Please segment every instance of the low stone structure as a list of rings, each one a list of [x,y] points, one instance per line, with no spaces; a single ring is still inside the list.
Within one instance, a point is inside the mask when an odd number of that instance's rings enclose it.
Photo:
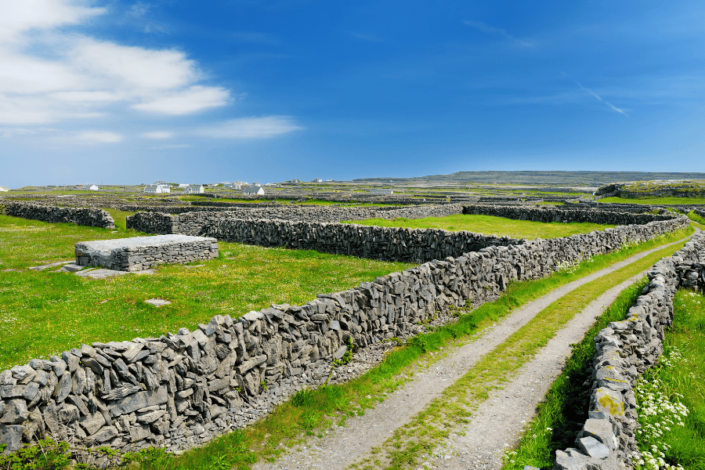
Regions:
[[[79,208],[50,206],[20,202],[5,202],[5,215],[47,222],[55,222],[74,223],[78,225],[90,226],[113,229],[115,228],[115,223],[111,215],[104,210],[93,208]]]
[[[625,320],[611,323],[609,327],[600,331],[595,338],[597,348],[592,365],[592,377],[589,416],[576,441],[577,449],[557,450],[555,470],[583,470],[629,468],[633,467],[632,457],[639,454],[634,432],[639,425],[634,389],[638,377],[655,364],[662,353],[666,329],[673,324],[673,298],[678,287],[685,286],[705,285],[705,233],[699,232],[677,253],[656,263],[648,275],[650,281],[633,307],[629,309]]]
[[[132,272],[145,270],[160,264],[187,263],[192,261],[214,259],[218,257],[218,245],[216,239],[181,235],[157,235],[159,236],[129,238],[121,239],[80,242],[75,245],[76,264],[80,266],[99,266],[115,270]]]

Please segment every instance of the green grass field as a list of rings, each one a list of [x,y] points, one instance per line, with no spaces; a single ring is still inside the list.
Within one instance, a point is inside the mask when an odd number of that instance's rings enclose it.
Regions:
[[[373,226],[416,228],[431,228],[458,231],[462,230],[485,234],[505,235],[514,238],[525,238],[529,239],[565,237],[581,233],[585,233],[596,230],[602,230],[615,225],[604,225],[588,223],[547,223],[510,219],[498,217],[481,215],[468,215],[461,214],[444,217],[432,217],[417,219],[398,218],[391,221],[382,219],[370,219],[362,221],[345,222]]]
[[[637,199],[614,197],[600,199],[598,202],[605,203],[618,203],[633,204],[656,205],[678,205],[701,204],[705,204],[705,198],[696,198],[674,197],[651,198]]]
[[[75,242],[143,235],[124,229],[124,214],[112,212],[117,216],[117,231],[66,224],[51,224],[0,215],[0,352],[0,370],[24,363],[33,358],[41,358],[93,341],[126,340],[175,332],[182,327],[193,329],[216,314],[236,316],[277,303],[302,304],[315,298],[317,294],[345,290],[380,276],[412,266],[404,263],[391,263],[306,251],[266,248],[220,242],[221,259],[200,263],[203,267],[191,268],[180,265],[161,266],[153,276],[128,275],[107,280],[89,280],[67,273],[33,272],[27,267],[73,259]],[[172,301],[171,305],[156,309],[144,303],[146,299],[157,297]]]

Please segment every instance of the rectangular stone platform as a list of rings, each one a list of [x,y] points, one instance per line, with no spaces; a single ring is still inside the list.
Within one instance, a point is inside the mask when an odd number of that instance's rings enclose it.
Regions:
[[[120,239],[80,242],[75,245],[76,263],[81,266],[99,266],[115,270],[132,272],[145,270],[160,264],[185,263],[197,260],[206,260],[218,258],[218,246],[216,238],[211,238],[180,235],[159,235],[157,236],[128,238]]]

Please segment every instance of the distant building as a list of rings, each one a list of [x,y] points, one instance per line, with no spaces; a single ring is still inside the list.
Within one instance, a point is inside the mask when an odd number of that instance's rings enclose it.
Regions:
[[[89,188],[89,190],[94,191],[98,191],[99,189],[100,188],[96,185],[91,185]]]
[[[181,188],[186,188],[190,186],[190,184],[179,184],[178,187]]]
[[[242,183],[238,182],[232,182],[234,183],[229,183],[224,185],[224,188],[228,189],[241,190],[242,188]]]
[[[374,194],[393,194],[393,190],[391,189],[371,189],[370,188],[369,193]]]
[[[82,190],[84,189],[84,185],[80,184],[78,184],[77,186],[76,184],[76,189],[78,190]]]
[[[149,184],[151,185],[146,185],[144,189],[144,193],[151,194],[161,194],[170,193],[170,188],[168,185],[162,184]]]
[[[8,192],[9,190],[9,188],[4,186],[0,186],[0,192]]]
[[[243,189],[243,194],[248,195],[263,195],[265,194],[264,190],[261,186],[255,185],[251,186],[248,186]]]
[[[320,178],[315,178],[317,179],[313,179],[312,182],[317,183],[321,183],[324,181]]]
[[[189,194],[201,194],[205,192],[203,185],[187,185],[186,189],[185,187],[184,189],[184,193]]]

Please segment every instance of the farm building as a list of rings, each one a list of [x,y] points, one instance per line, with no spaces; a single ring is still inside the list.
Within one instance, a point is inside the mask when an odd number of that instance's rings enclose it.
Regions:
[[[370,188],[369,193],[374,194],[393,194],[393,190],[391,189],[371,189]]]
[[[188,186],[184,188],[184,193],[189,194],[201,194],[205,192],[203,185],[188,185]]]
[[[98,191],[100,188],[96,185],[91,185],[88,189],[92,191]]]
[[[9,190],[9,188],[4,186],[0,186],[0,192],[8,192]]]
[[[234,183],[229,183],[224,185],[225,188],[227,189],[231,189],[238,190],[242,189],[242,183],[238,182],[232,182]]]
[[[161,194],[170,193],[170,188],[168,185],[162,184],[149,184],[151,185],[146,185],[144,189],[144,193],[151,194]]]
[[[248,186],[243,189],[243,194],[248,195],[263,195],[265,194],[264,189],[260,186],[256,186],[252,185],[254,186]]]

